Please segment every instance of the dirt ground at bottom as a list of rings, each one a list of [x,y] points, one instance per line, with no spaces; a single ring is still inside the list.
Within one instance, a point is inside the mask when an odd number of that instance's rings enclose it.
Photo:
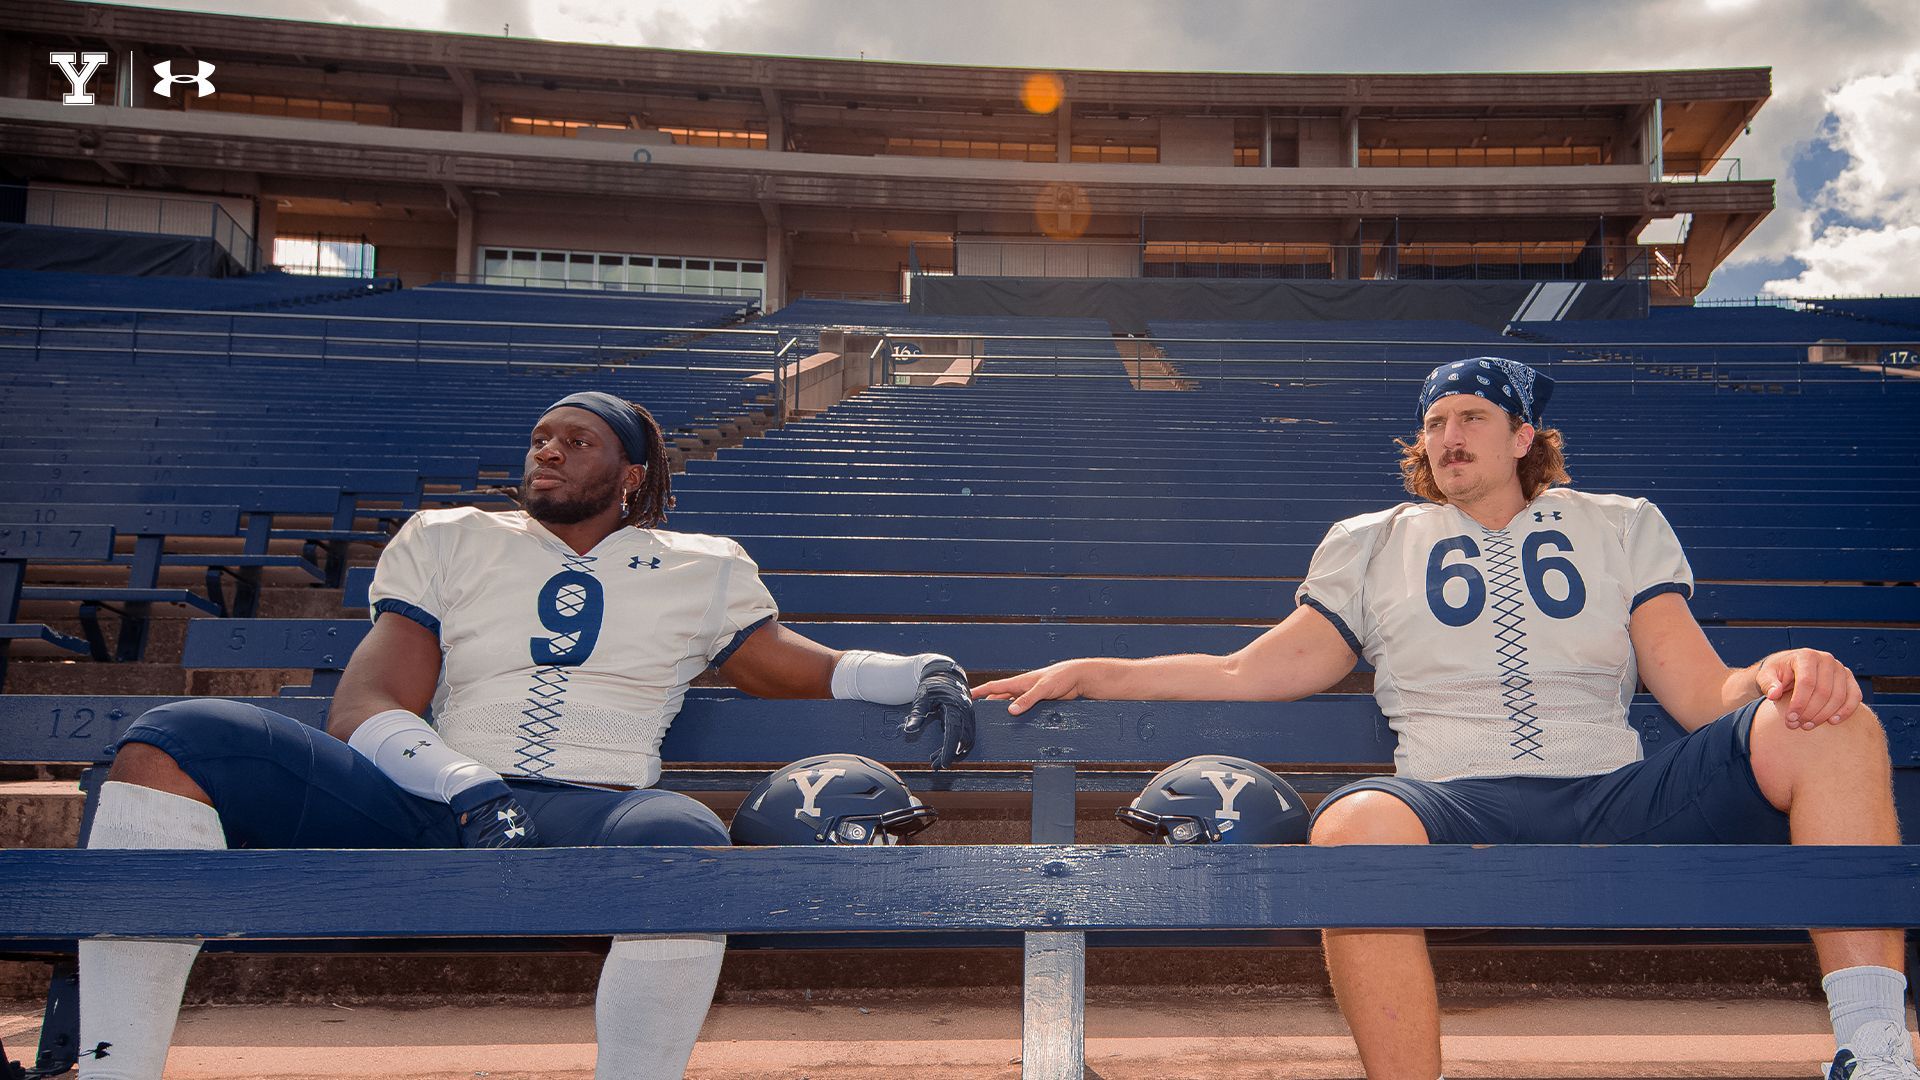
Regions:
[[[182,1014],[166,1076],[186,1080],[311,1080],[353,1077],[464,1080],[591,1077],[594,1054],[591,1008],[445,1007],[402,1009],[366,1005],[192,1007]],[[1824,1007],[1815,1001],[1520,1001],[1450,1002],[1444,1020],[1448,1075],[1452,1080],[1540,1078],[1812,1077],[1834,1050]],[[712,1009],[687,1075],[690,1080],[877,1080],[910,1075],[919,1080],[1018,1080],[1021,1019],[1017,1008],[924,996],[908,1001],[819,1004],[718,1004]],[[1360,1076],[1351,1041],[1330,1001],[1237,998],[1223,1001],[1089,1002],[1087,1017],[1088,1080],[1330,1080]],[[0,1035],[15,1060],[31,1056],[39,1022],[37,1002],[0,1004]]]

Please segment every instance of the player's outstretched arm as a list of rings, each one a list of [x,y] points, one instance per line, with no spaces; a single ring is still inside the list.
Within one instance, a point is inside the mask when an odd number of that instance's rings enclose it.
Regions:
[[[766,623],[752,633],[718,669],[737,688],[752,695],[765,698],[822,698],[830,696],[832,674],[840,652],[819,644],[774,620]]]
[[[1359,660],[1332,622],[1311,607],[1302,605],[1288,618],[1239,651],[1229,655],[1187,654],[1146,659],[1088,658],[1069,660],[1009,678],[987,682],[973,689],[974,696],[1009,701],[1008,713],[1017,715],[1038,701],[1086,698],[1113,700],[1215,700],[1228,701],[1293,700],[1326,690],[1350,672]]]
[[[944,768],[968,755],[974,740],[974,712],[964,670],[948,656],[930,653],[902,656],[855,650],[831,650],[774,621],[753,632],[719,669],[739,689],[765,698],[831,697],[889,704],[912,704],[902,730],[911,735],[925,728],[938,732],[929,758],[934,768]]]

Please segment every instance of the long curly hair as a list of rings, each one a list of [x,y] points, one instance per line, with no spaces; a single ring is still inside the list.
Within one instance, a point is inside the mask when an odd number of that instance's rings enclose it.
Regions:
[[[670,469],[662,429],[650,412],[644,406],[628,401],[629,405],[640,418],[645,435],[648,464],[642,484],[627,496],[625,523],[635,528],[654,528],[666,523],[667,513],[676,504],[671,492]]]

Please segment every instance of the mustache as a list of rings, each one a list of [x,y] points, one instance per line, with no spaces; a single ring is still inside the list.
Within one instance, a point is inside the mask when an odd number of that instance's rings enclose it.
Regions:
[[[1471,463],[1476,459],[1473,455],[1463,450],[1445,451],[1440,462],[1442,466],[1458,463]]]

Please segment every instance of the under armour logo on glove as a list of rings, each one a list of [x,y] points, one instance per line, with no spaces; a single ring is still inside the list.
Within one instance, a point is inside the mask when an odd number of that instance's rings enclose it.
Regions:
[[[504,781],[490,780],[458,793],[448,804],[456,816],[462,846],[468,848],[538,847],[539,839],[533,820]]]
[[[974,705],[964,670],[951,660],[940,658],[928,662],[923,669],[912,705],[901,731],[907,734],[917,734],[931,719],[939,722],[940,738],[930,756],[930,763],[935,770],[947,768],[954,762],[966,758],[973,745],[975,722]]]
[[[504,835],[512,840],[526,837],[528,830],[522,822],[523,813],[517,806],[510,806],[497,812],[496,819],[505,824]]]

